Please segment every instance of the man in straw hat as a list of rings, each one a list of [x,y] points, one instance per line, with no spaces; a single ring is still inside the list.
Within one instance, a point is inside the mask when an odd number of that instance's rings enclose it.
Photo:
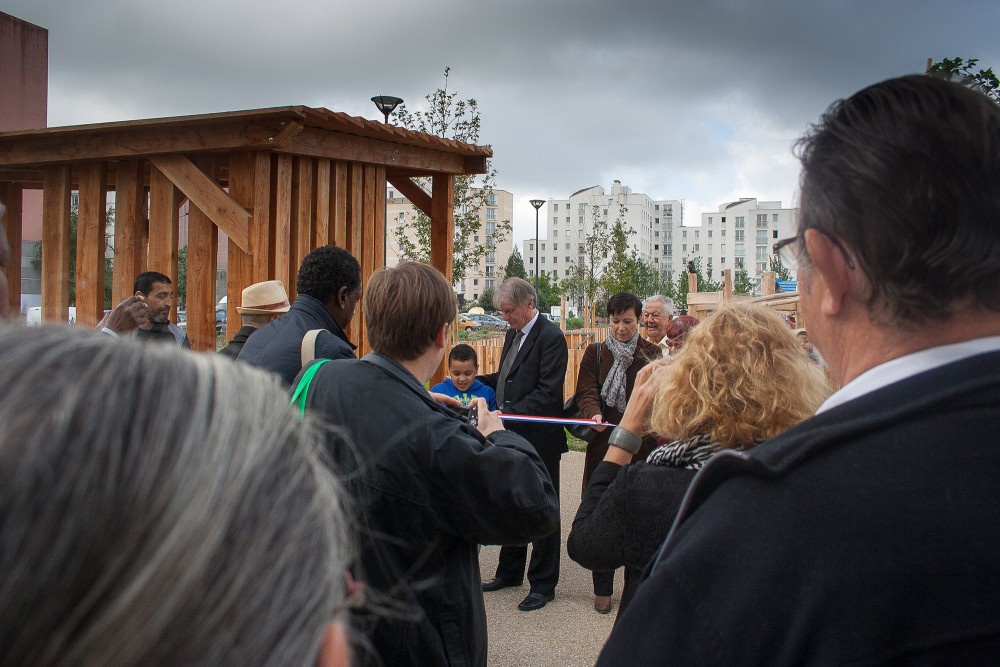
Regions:
[[[287,293],[283,284],[280,280],[271,280],[253,284],[242,291],[241,305],[237,309],[241,317],[242,326],[233,339],[219,353],[234,359],[238,356],[248,338],[259,328],[277,319],[289,311],[290,305]]]

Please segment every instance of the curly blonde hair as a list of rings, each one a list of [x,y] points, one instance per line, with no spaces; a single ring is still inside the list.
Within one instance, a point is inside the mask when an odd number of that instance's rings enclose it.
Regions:
[[[831,392],[829,382],[820,368],[810,360],[784,322],[770,309],[760,305],[732,304],[723,307],[692,329],[682,350],[664,372],[654,396],[651,425],[660,436],[678,439],[707,434],[723,448],[748,448],[778,434],[812,415]]]

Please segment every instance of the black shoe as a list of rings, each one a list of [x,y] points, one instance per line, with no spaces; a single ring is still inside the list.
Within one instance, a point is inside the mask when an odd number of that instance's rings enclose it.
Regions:
[[[518,609],[522,611],[533,611],[543,608],[546,604],[554,599],[554,595],[545,595],[532,592],[518,605]]]
[[[504,588],[521,586],[521,583],[517,583],[509,582],[496,576],[495,578],[482,582],[482,591],[489,592],[500,590]]]

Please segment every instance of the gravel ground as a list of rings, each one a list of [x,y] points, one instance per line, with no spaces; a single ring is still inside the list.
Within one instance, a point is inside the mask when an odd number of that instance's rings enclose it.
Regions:
[[[569,559],[565,550],[565,542],[580,501],[580,489],[585,455],[580,452],[570,452],[562,456],[560,474],[563,547],[559,582],[555,594],[555,599],[541,610],[530,612],[517,611],[517,605],[529,591],[527,580],[521,588],[509,588],[484,594],[489,634],[489,664],[495,667],[555,666],[559,667],[593,665],[612,628],[622,585],[623,569],[616,572],[614,606],[610,614],[602,615],[593,611],[593,592],[590,572]],[[483,547],[480,556],[481,576],[485,580],[493,577],[500,547]]]

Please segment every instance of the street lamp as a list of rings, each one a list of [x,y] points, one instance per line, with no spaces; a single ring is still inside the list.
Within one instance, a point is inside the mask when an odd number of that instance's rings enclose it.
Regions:
[[[541,206],[545,204],[545,200],[533,199],[528,202],[536,209],[536,225],[535,248],[535,278],[536,300],[536,306],[538,305],[540,300],[539,281],[539,210]]]
[[[381,95],[371,97],[371,100],[385,117],[384,124],[388,124],[390,115],[403,100],[395,96]],[[384,203],[383,240],[383,267],[387,265],[388,229],[387,204],[387,198]]]
[[[397,106],[403,102],[402,99],[394,96],[382,95],[371,97],[371,100],[385,117],[385,123],[388,124],[389,115],[394,111]]]

